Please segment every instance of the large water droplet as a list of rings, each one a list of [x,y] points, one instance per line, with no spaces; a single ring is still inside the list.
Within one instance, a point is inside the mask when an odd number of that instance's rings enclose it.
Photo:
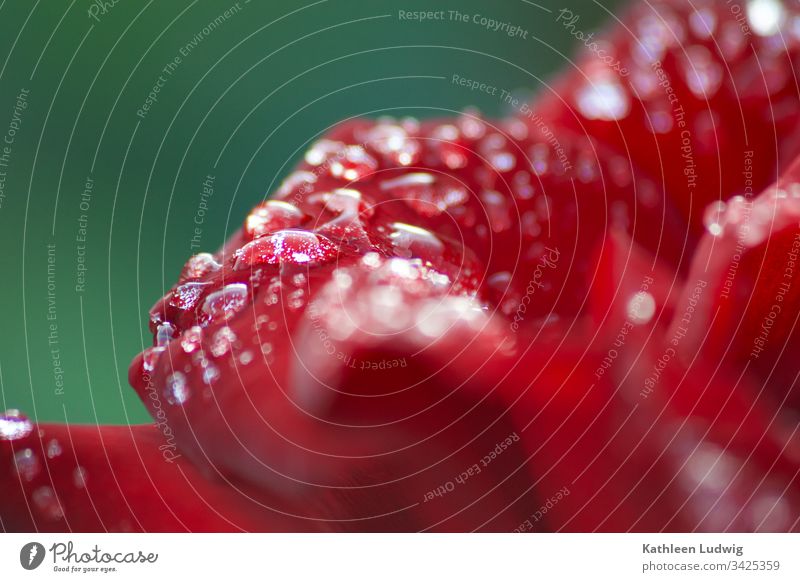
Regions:
[[[248,290],[246,285],[241,283],[233,283],[226,286],[219,290],[208,295],[203,303],[202,310],[206,315],[213,319],[221,317],[226,319],[231,317],[238,312],[246,305],[248,296]]]
[[[371,243],[364,227],[363,219],[371,217],[374,213],[374,207],[365,201],[361,193],[353,189],[337,189],[329,193],[324,193],[321,197],[324,202],[327,211],[337,214],[335,218],[318,227],[316,233],[321,234],[339,243],[339,247],[354,250],[360,254],[366,251],[372,247]]]
[[[406,166],[417,163],[419,159],[420,145],[416,139],[410,139],[406,130],[401,126],[390,123],[378,123],[363,134],[366,145],[386,157],[389,161],[402,166]]]
[[[757,34],[763,36],[770,36],[779,32],[781,25],[785,18],[785,8],[779,0],[749,0],[746,8],[748,20],[750,24],[750,28]]]
[[[195,309],[197,302],[208,283],[204,282],[189,282],[177,286],[171,293],[169,305],[183,311],[190,311]]]
[[[0,414],[0,440],[12,441],[27,437],[33,431],[33,425],[28,418],[15,409],[11,409]]]
[[[244,246],[237,254],[237,258],[234,268],[240,271],[257,265],[289,263],[298,264],[315,264],[325,263],[334,259],[337,255],[337,247],[325,236],[306,231],[296,230],[284,230],[255,240]]]
[[[422,172],[416,172],[383,181],[380,185],[381,190],[389,192],[396,199],[401,199],[419,214],[425,217],[431,217],[438,216],[452,207],[462,205],[468,200],[469,196],[467,188],[453,178],[445,175],[438,175]]]
[[[305,215],[298,208],[291,204],[276,200],[270,200],[254,208],[245,221],[245,234],[250,239],[254,239],[276,231],[297,227],[302,224]]]
[[[656,301],[650,293],[641,291],[635,294],[630,299],[627,306],[627,317],[633,324],[642,325],[649,323],[655,314],[656,308]]]

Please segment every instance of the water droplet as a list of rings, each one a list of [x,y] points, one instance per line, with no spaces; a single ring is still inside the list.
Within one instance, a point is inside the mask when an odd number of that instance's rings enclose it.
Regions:
[[[779,0],[749,0],[746,7],[747,17],[750,24],[750,28],[757,34],[761,36],[770,36],[779,32],[781,24],[784,20],[786,16],[784,7]]]
[[[503,195],[498,192],[489,190],[481,193],[481,199],[489,219],[489,222],[493,232],[498,233],[510,229],[512,224],[506,199]]]
[[[420,145],[416,139],[410,139],[406,130],[399,125],[387,123],[379,123],[367,131],[364,136],[364,142],[370,147],[384,156],[391,162],[404,166],[414,164],[419,161]]]
[[[209,273],[218,271],[222,266],[216,262],[212,254],[207,253],[200,253],[193,256],[188,260],[183,269],[180,278],[181,282],[190,279],[199,279],[204,277]]]
[[[158,326],[156,334],[156,343],[158,347],[166,347],[172,339],[174,339],[176,332],[175,326],[168,322],[165,322]]]
[[[350,289],[353,283],[353,279],[351,275],[345,271],[338,269],[333,273],[333,281],[337,286],[339,290],[344,291]]]
[[[149,374],[152,374],[155,370],[162,355],[166,349],[165,347],[151,347],[146,349],[142,353],[142,372]]]
[[[380,312],[378,315],[384,314],[389,310],[401,306],[403,302],[403,293],[396,287],[385,285],[381,285],[373,288],[369,294],[370,300],[373,304],[373,308]]]
[[[178,309],[185,311],[190,311],[194,310],[198,301],[204,290],[209,284],[205,282],[189,282],[178,286],[170,293],[169,305]]]
[[[431,338],[438,338],[442,336],[452,324],[453,322],[447,313],[444,309],[438,309],[438,303],[431,302],[423,307],[416,313],[416,320],[415,329],[424,335]]]
[[[651,294],[647,292],[638,292],[630,298],[626,309],[628,318],[633,324],[642,325],[649,323],[652,319],[656,310],[656,304],[655,300]]]
[[[447,123],[446,124],[437,126],[431,133],[431,137],[434,139],[438,139],[449,142],[457,141],[460,136],[458,132],[458,128],[454,125]]]
[[[0,440],[11,441],[21,439],[27,437],[33,430],[33,425],[28,418],[15,409],[11,409],[0,414]]]
[[[661,134],[669,133],[673,127],[673,118],[670,112],[665,109],[658,109],[653,105],[653,109],[650,113],[651,128],[654,133]]]
[[[455,179],[446,175],[435,176],[421,171],[382,181],[380,185],[381,190],[388,192],[396,199],[403,200],[420,215],[426,217],[438,216],[452,207],[463,205],[469,197],[467,188]]]
[[[322,235],[300,230],[284,230],[255,240],[247,244],[238,252],[234,270],[241,270],[262,264],[273,264],[290,263],[299,264],[324,263],[333,260],[338,254],[337,248],[329,239]]]
[[[702,39],[709,38],[714,34],[716,28],[717,20],[715,12],[710,8],[699,8],[690,14],[689,19],[689,24],[692,31],[696,36]]]
[[[598,179],[599,172],[597,159],[593,153],[587,150],[579,154],[576,163],[576,172],[579,180],[584,183],[590,183]]]
[[[717,492],[722,492],[729,486],[736,471],[735,459],[716,446],[709,444],[700,444],[691,454],[685,462],[685,471],[687,476],[696,484]]]
[[[212,364],[208,364],[203,370],[202,375],[202,380],[204,384],[210,385],[214,383],[219,377],[220,373],[217,367]]]
[[[496,133],[492,133],[487,135],[480,145],[480,150],[482,154],[495,171],[502,173],[510,171],[516,166],[516,158],[511,152],[506,149],[507,139],[502,134]]]
[[[431,131],[430,138],[432,141],[431,146],[438,154],[439,159],[450,169],[460,169],[465,167],[469,164],[468,152],[461,141],[461,135],[459,130],[456,126],[449,124],[445,124],[436,127]]]
[[[381,258],[379,254],[375,252],[369,252],[362,257],[361,261],[364,266],[371,269],[375,269],[381,266],[382,262]]]
[[[334,218],[316,228],[316,234],[325,236],[338,243],[340,247],[364,252],[372,247],[364,226],[363,219],[371,217],[374,213],[373,206],[367,202],[359,191],[349,188],[342,188],[318,196],[323,200],[326,210],[336,214]]]
[[[515,117],[505,122],[506,130],[511,137],[518,141],[526,140],[529,134],[528,126],[525,122],[518,118]]]
[[[653,62],[662,60],[667,49],[674,45],[679,45],[683,42],[684,34],[683,28],[675,16],[666,11],[659,11],[659,14],[650,14],[639,19],[636,37],[638,42],[633,54],[644,64],[648,65]]]
[[[311,192],[313,188],[313,184],[317,181],[317,177],[314,173],[305,171],[295,171],[288,176],[283,182],[275,194],[275,197],[284,200],[292,196],[299,200],[303,196]]]
[[[404,258],[417,258],[436,265],[440,260],[445,249],[444,243],[434,234],[426,229],[411,225],[397,222],[390,225],[393,230],[389,236],[391,241],[398,256]]]
[[[421,266],[418,260],[411,261],[401,258],[393,258],[386,262],[386,269],[383,270],[388,272],[390,276],[408,280],[418,280],[421,275]]]
[[[33,492],[31,497],[33,504],[39,513],[47,519],[54,520],[61,519],[64,515],[61,505],[54,491],[48,486],[43,486],[38,488]]]
[[[513,170],[516,164],[516,158],[511,152],[503,151],[497,151],[489,154],[487,157],[489,163],[497,172],[504,173]]]
[[[529,158],[531,161],[531,167],[534,173],[538,176],[543,176],[549,171],[550,151],[547,145],[542,143],[533,145],[529,153]]]
[[[46,452],[48,459],[54,459],[62,454],[63,450],[60,444],[56,439],[53,439],[48,443]]]
[[[322,139],[312,145],[305,155],[305,162],[313,166],[319,166],[328,161],[330,157],[340,155],[346,145],[341,142],[333,141],[332,140]]]
[[[86,469],[81,466],[77,466],[74,470],[72,475],[73,479],[73,483],[75,487],[81,489],[85,488],[87,483],[88,473]]]
[[[727,204],[722,201],[717,201],[712,203],[705,209],[703,218],[704,226],[711,235],[716,236],[722,235],[724,231],[725,215],[727,208]]]
[[[359,180],[375,172],[378,167],[377,161],[360,146],[347,146],[341,154],[331,159],[329,170],[331,175],[336,178],[340,178],[351,182]]]
[[[517,198],[524,199],[528,199],[532,198],[535,192],[535,188],[530,181],[530,173],[525,171],[520,171],[515,174],[512,185],[513,193]]]
[[[467,109],[458,117],[458,125],[463,135],[467,138],[473,140],[479,139],[486,133],[486,125],[480,117],[480,115],[475,109]]]
[[[215,333],[210,348],[211,353],[215,357],[220,357],[226,354],[237,340],[237,336],[230,327],[224,326]]]
[[[41,467],[38,459],[31,448],[26,448],[16,453],[14,457],[14,466],[19,477],[26,482],[30,482],[39,474]]]
[[[690,46],[685,52],[683,68],[687,85],[694,95],[700,99],[713,97],[721,85],[723,76],[722,67],[716,62],[714,57],[708,49],[702,46]]]
[[[293,205],[282,201],[270,200],[254,208],[245,221],[245,233],[249,239],[254,239],[276,231],[297,227],[301,225],[304,219],[304,213]]]
[[[305,304],[305,293],[304,289],[297,289],[288,295],[286,300],[286,304],[289,309],[293,310],[297,310],[302,308]]]
[[[203,303],[202,310],[209,318],[214,319],[221,317],[228,319],[237,313],[246,305],[248,296],[248,289],[246,285],[241,283],[233,283],[226,286],[219,290],[208,295]]]
[[[252,362],[253,358],[253,353],[249,351],[245,351],[240,354],[239,359],[240,364],[245,365],[245,366]]]
[[[406,132],[401,126],[388,123],[378,123],[370,128],[365,134],[365,140],[369,146],[382,153],[388,153],[402,149],[407,136]]]
[[[506,296],[509,290],[512,280],[512,274],[508,271],[500,271],[489,275],[486,281],[491,300],[498,305]]]
[[[576,95],[578,108],[585,117],[592,120],[614,121],[623,119],[629,113],[631,105],[630,100],[624,88],[617,82],[611,78],[601,79],[585,85]]]
[[[523,214],[521,218],[521,228],[524,235],[531,238],[536,238],[541,234],[542,230],[538,215],[533,211],[528,211]]]
[[[181,346],[184,352],[188,354],[193,353],[201,347],[202,337],[202,328],[199,326],[194,326],[185,331],[181,339]]]
[[[740,56],[743,50],[747,45],[747,36],[743,34],[740,25],[735,22],[726,22],[722,27],[721,32],[717,37],[722,56],[728,61],[732,61]]]
[[[165,397],[170,404],[177,404],[182,405],[188,400],[190,393],[187,384],[185,375],[180,372],[175,372],[168,376],[166,380]]]

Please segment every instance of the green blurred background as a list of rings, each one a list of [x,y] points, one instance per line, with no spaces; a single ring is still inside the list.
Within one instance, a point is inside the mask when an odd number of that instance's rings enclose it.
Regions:
[[[621,2],[582,0],[423,1],[258,1],[144,0],[88,1],[0,0],[0,140],[13,134],[12,144],[0,143],[7,166],[1,168],[0,238],[3,270],[0,348],[0,407],[20,409],[40,420],[98,423],[142,422],[149,418],[127,383],[127,364],[151,340],[146,331],[147,309],[170,287],[189,254],[204,181],[213,174],[215,191],[202,225],[201,249],[213,251],[239,226],[248,209],[275,188],[310,140],[337,121],[352,115],[445,115],[473,104],[490,116],[504,112],[499,98],[451,84],[453,73],[509,90],[536,91],[553,72],[568,65],[577,43],[554,18],[565,6],[581,17],[578,28],[587,32],[609,18]],[[399,11],[458,10],[470,19],[418,22],[399,19]],[[489,31],[470,20],[476,14],[521,27],[528,38]],[[162,75],[157,100],[143,116],[136,115]],[[163,71],[178,55],[182,59],[171,71]],[[92,183],[90,196],[84,195],[88,178]],[[78,267],[85,266],[82,290]]]

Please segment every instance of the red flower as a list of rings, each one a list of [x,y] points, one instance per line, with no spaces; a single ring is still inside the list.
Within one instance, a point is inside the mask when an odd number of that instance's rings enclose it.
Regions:
[[[800,164],[784,169],[797,152],[798,93],[792,67],[800,38],[780,26],[799,16],[797,7],[776,3],[777,21],[760,18],[751,34],[724,5],[670,1],[637,5],[603,43],[588,44],[581,64],[515,117],[489,122],[469,111],[454,120],[351,120],[316,142],[274,196],[257,206],[223,250],[190,258],[175,287],[150,311],[154,343],[132,362],[129,379],[155,420],[155,426],[111,427],[36,425],[14,411],[0,418],[0,518],[4,530],[282,531],[425,530],[448,531],[786,531],[800,529],[800,401],[797,326],[800,290]]]

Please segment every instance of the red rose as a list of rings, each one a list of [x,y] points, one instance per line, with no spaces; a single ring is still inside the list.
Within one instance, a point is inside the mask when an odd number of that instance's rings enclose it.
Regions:
[[[664,1],[638,4],[602,43],[587,44],[580,64],[512,118],[487,121],[470,111],[453,120],[350,120],[317,141],[277,192],[255,209],[221,251],[191,257],[172,290],[150,311],[154,343],[131,364],[129,380],[154,418],[154,426],[108,427],[34,424],[13,410],[0,417],[0,522],[6,531],[787,531],[800,529],[800,400],[797,326],[800,299],[800,164],[789,166],[800,146],[796,133],[800,106],[792,65],[800,38],[780,25],[800,15],[795,5],[780,5],[780,20],[748,32],[722,4]]]

